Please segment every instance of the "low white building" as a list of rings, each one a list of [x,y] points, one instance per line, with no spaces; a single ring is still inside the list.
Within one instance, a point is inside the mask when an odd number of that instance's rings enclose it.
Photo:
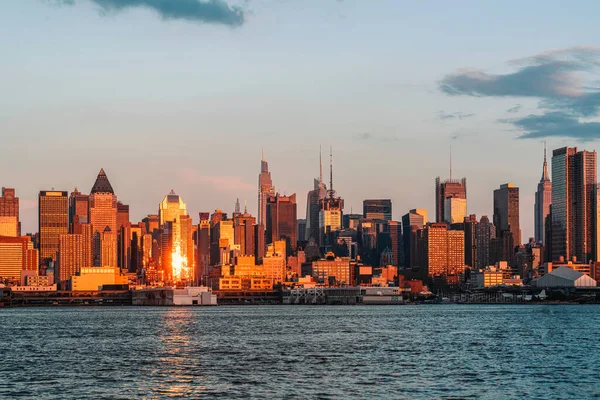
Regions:
[[[550,288],[555,287],[597,287],[597,282],[589,276],[567,267],[562,266],[554,270],[539,278],[535,279],[531,282],[533,286],[540,287],[546,287]]]

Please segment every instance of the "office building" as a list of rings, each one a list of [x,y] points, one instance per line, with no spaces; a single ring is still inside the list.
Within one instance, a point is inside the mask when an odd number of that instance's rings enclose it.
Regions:
[[[68,233],[69,228],[68,217],[68,193],[65,191],[40,191],[39,196],[38,223],[39,223],[39,261],[40,265],[55,261],[59,247],[60,236]]]
[[[451,178],[442,182],[438,176],[435,181],[436,209],[436,222],[441,222],[449,220],[445,215],[445,200],[448,198],[457,198],[467,200],[467,193],[466,178],[462,178],[461,180],[453,180],[451,175]]]
[[[496,229],[493,223],[491,223],[488,217],[484,215],[476,226],[475,231],[477,251],[477,262],[474,269],[480,269],[493,264],[491,257],[491,242],[496,236]]]
[[[578,261],[588,262],[592,257],[593,246],[595,231],[593,222],[595,213],[592,207],[596,202],[594,189],[597,181],[597,169],[596,152],[579,151],[575,148],[564,147],[553,151],[552,166],[552,260],[558,260],[561,256],[568,260],[575,256]]]
[[[462,198],[454,197],[447,197],[444,201],[444,222],[447,222],[449,224],[455,224],[463,222],[467,215],[467,200]]]
[[[402,224],[403,236],[402,234],[404,257],[404,268],[410,268],[418,266],[417,261],[417,254],[416,231],[422,229],[427,223],[427,209],[413,209],[402,217]]]
[[[17,237],[10,237],[0,236],[0,282],[20,283],[22,271],[34,271],[36,274],[38,270],[38,250],[33,248],[33,244],[29,236]]]
[[[89,222],[92,226],[93,234],[93,258],[94,266],[101,266],[101,236],[107,230],[115,234],[118,232],[117,225],[117,197],[114,193],[113,189],[103,169],[101,169],[93,186],[90,192],[89,199]],[[117,260],[117,245],[114,248],[115,255],[107,258]],[[105,259],[108,256],[104,255]]]
[[[266,237],[270,244],[282,239],[288,241],[288,249],[293,252],[297,247],[297,212],[296,195],[284,196],[277,194],[275,196],[267,198],[266,217]]]
[[[373,199],[369,200],[363,200],[363,217],[369,219],[378,220],[382,220],[391,221],[392,217],[392,203],[390,199]]]
[[[7,221],[11,221],[10,224],[15,223],[12,221],[16,221],[17,229],[16,237],[21,235],[20,229],[19,208],[19,199],[16,195],[15,188],[8,188],[2,187],[2,195],[0,198],[0,217],[10,217],[4,220]]]
[[[456,282],[460,274],[464,273],[465,264],[464,259],[464,232],[456,230],[449,230],[447,223],[430,223],[423,229],[423,245],[422,250],[423,275],[431,278],[440,277],[444,277],[450,282]]]
[[[477,244],[477,228],[478,222],[474,214],[464,218],[463,226],[464,225],[465,261],[465,265],[471,268],[471,269],[475,269],[477,265],[477,253],[478,249]]]
[[[266,227],[267,225],[267,199],[275,195],[275,188],[272,182],[271,173],[269,172],[268,165],[264,158],[264,153],[263,151],[261,161],[261,171],[259,175],[258,184],[258,223]]]
[[[55,273],[55,277],[58,282],[68,281],[72,276],[80,272],[81,268],[92,266],[91,247],[91,228],[84,234],[64,234],[60,236],[59,243],[59,250]]]
[[[500,186],[499,189],[494,190],[494,213],[493,218],[496,229],[496,237],[499,238],[502,234],[502,232],[509,232],[512,236],[515,246],[521,245],[521,234],[519,218],[519,188],[514,186],[511,182]],[[507,258],[502,259],[507,261]]]
[[[89,195],[84,194],[80,192],[76,187],[69,197],[69,232],[73,233],[77,230],[76,226],[80,224],[85,224],[89,223]]]
[[[307,199],[306,224],[305,229],[305,235],[304,240],[300,240],[300,234],[298,237],[299,241],[308,241],[312,239],[317,242],[320,240],[320,230],[319,217],[321,208],[320,207],[320,201],[324,199],[327,195],[327,188],[323,181],[322,162],[321,153],[320,151],[319,163],[320,171],[319,178],[314,180],[314,189],[308,192]]]

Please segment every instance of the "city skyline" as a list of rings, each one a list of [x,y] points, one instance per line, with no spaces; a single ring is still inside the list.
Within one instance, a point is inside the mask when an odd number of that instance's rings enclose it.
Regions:
[[[27,217],[27,211],[34,210],[37,217],[38,213],[38,205],[37,200],[34,204],[20,196],[20,192],[18,187],[15,188],[8,185],[3,186],[7,188],[15,189],[15,195],[20,199],[20,214],[21,216],[19,221],[22,227],[22,234],[29,233],[34,233],[38,231],[38,219],[28,219],[23,220],[22,216],[25,215]],[[523,213],[523,205],[519,205],[521,230],[524,232],[531,232],[531,234],[522,234],[522,242],[525,243],[530,237],[534,237],[534,210]],[[203,208],[188,201],[185,204],[192,204],[192,209],[189,213],[194,223],[199,222],[198,215],[202,212],[210,212],[221,209],[227,213],[232,213],[235,208],[235,202],[239,201],[240,197],[232,197],[231,207],[227,209],[226,204],[218,205],[212,209]],[[374,195],[364,194],[364,198],[355,202],[359,203],[356,207],[352,206],[344,206],[344,214],[358,213],[362,213],[364,202],[371,198],[377,198],[384,199],[383,195],[379,197]],[[480,213],[473,212],[470,206],[470,201],[467,205],[467,211],[465,216],[474,214],[480,217],[484,215],[491,217],[494,212],[493,200],[494,192],[501,183],[500,183],[489,193],[490,203],[489,211],[484,211]],[[136,206],[132,207],[132,220],[141,220],[149,215],[157,215],[155,203],[153,208],[146,211],[136,209]],[[397,206],[393,198],[390,198],[393,205],[393,211],[392,220],[400,221],[405,213],[409,211],[409,208],[401,208]],[[79,192],[79,187],[86,187],[81,185],[68,190],[62,188],[42,189],[38,190],[37,194],[42,191],[63,191],[68,193],[68,196],[73,195],[78,195],[84,192]],[[435,207],[428,208],[416,203],[415,207],[425,209],[430,213],[429,222],[435,222]],[[302,204],[298,201],[299,212],[298,219],[305,219],[306,202]],[[291,192],[284,192],[288,195],[301,193],[304,196],[299,196],[298,200],[305,198],[304,192],[309,192],[314,189],[298,190]],[[531,215],[532,222],[531,226],[527,225],[523,225],[523,214],[527,215]],[[261,170],[265,166],[269,164],[263,152],[260,166]],[[244,202],[251,202],[246,207],[250,210],[252,215],[256,216],[252,211],[252,199],[244,199]],[[520,197],[521,202],[524,197],[528,197],[530,191],[521,190]],[[436,192],[432,190],[430,203],[436,203]],[[103,168],[100,168],[100,176],[107,178]],[[547,163],[551,165],[551,160],[549,162],[542,158],[542,163]],[[278,183],[274,178],[273,180],[273,188]],[[437,184],[437,177],[431,182]],[[536,188],[530,189],[535,195]],[[116,180],[111,173],[111,181]],[[258,201],[253,209],[258,209]],[[96,177],[95,186],[99,184]],[[181,192],[186,193],[185,186]],[[307,172],[307,176],[311,176],[311,172]],[[122,205],[121,198],[118,205]],[[269,173],[274,172],[270,168]],[[256,193],[256,187],[252,190]],[[176,189],[168,189],[171,192]],[[160,196],[164,199],[164,193]],[[460,182],[460,180],[453,179],[457,182]],[[442,175],[442,182],[445,180]],[[25,207],[23,209],[23,203],[25,203]],[[469,201],[471,195],[469,192]],[[338,171],[336,176],[340,174]],[[277,191],[272,194],[275,195]],[[279,193],[283,196],[285,194]],[[117,193],[119,190],[115,190]]]
[[[314,8],[288,2],[222,2],[225,19],[206,14],[168,15],[155,7],[114,8],[104,1],[46,2],[30,0],[3,4],[0,14],[0,31],[7,40],[0,44],[5,90],[13,95],[0,99],[0,129],[6,138],[0,150],[0,180],[3,186],[16,188],[21,199],[23,232],[35,230],[38,190],[87,188],[89,177],[104,167],[136,220],[142,218],[172,188],[188,200],[191,215],[233,204],[236,198],[247,199],[249,210],[256,210],[255,161],[263,146],[279,193],[299,193],[298,210],[306,210],[305,193],[313,187],[320,144],[336,147],[336,188],[345,200],[345,210],[360,210],[365,197],[393,199],[395,220],[413,208],[427,208],[435,216],[431,190],[433,176],[449,179],[447,153],[451,142],[454,149],[454,175],[469,179],[468,214],[491,215],[493,189],[508,181],[521,188],[521,224],[524,238],[533,236],[533,205],[542,157],[541,142],[545,137],[549,148],[568,146],[586,147],[584,142],[597,138],[598,89],[587,79],[596,72],[599,48],[587,44],[598,28],[591,17],[600,7],[596,2],[583,2],[591,12],[567,19],[560,2],[548,2],[541,16],[537,7],[513,2],[462,7],[440,3],[434,16],[426,3],[405,7],[398,1],[385,1],[373,8],[366,2],[324,1]],[[530,20],[529,24],[515,23],[506,35],[506,20]],[[468,21],[449,30],[447,21]],[[227,150],[227,161],[211,149]],[[510,12],[518,4],[519,18]],[[520,39],[535,35],[535,42]],[[586,124],[572,119],[582,116]]]

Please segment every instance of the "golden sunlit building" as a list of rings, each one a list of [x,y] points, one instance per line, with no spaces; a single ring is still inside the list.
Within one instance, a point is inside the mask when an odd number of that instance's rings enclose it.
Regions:
[[[19,213],[19,199],[16,195],[14,188],[7,188],[3,187],[1,192],[0,201],[0,217],[15,217],[17,222],[17,233],[13,236],[20,236]],[[2,235],[0,232],[0,236]]]
[[[33,244],[29,237],[8,237],[0,236],[0,281],[7,280],[10,282],[20,282],[21,278],[21,272],[24,270],[30,270],[37,271],[38,261],[38,250],[33,248]]]
[[[111,267],[116,268],[118,267],[117,254],[117,249],[118,243],[117,238],[117,234],[109,229],[107,227],[104,232],[102,232],[100,239],[100,265],[103,267]]]
[[[111,232],[117,233],[117,196],[115,196],[113,189],[103,169],[101,169],[98,175],[89,197],[89,221],[92,226],[94,238],[94,266],[102,266],[102,257],[112,259],[117,259],[117,246],[114,247],[114,256],[106,254],[102,256],[101,241],[101,237],[107,228]]]
[[[0,236],[18,237],[19,232],[19,225],[18,220],[16,216],[0,216]]]
[[[124,285],[128,284],[128,276],[120,274],[120,269],[111,267],[92,267],[88,268],[81,268],[79,274],[71,276],[70,286],[72,291],[98,291],[103,285]]]
[[[57,281],[66,281],[79,272],[83,268],[92,266],[91,241],[91,228],[89,224],[86,224],[87,228],[85,234],[69,234],[61,235],[59,241],[59,250],[57,262],[57,270],[55,274]]]
[[[68,233],[69,226],[68,219],[68,193],[65,191],[41,191],[39,194],[39,250],[40,264],[48,261],[55,261],[59,247],[59,239],[61,235]]]
[[[335,257],[333,253],[329,252],[324,259],[312,262],[313,277],[324,283],[328,283],[332,278],[337,285],[350,285],[353,283],[352,274],[349,257]]]
[[[444,275],[449,276],[456,276],[462,274],[465,268],[464,257],[464,231],[449,230],[447,224],[443,223],[430,223],[424,230],[424,235],[422,253],[422,257],[425,268],[426,276],[431,277],[440,276]]]

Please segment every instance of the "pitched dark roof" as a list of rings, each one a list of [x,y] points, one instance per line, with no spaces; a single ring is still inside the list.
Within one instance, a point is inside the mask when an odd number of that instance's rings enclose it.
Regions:
[[[103,169],[101,169],[93,186],[91,190],[90,194],[99,193],[108,193],[115,194],[112,187]]]

